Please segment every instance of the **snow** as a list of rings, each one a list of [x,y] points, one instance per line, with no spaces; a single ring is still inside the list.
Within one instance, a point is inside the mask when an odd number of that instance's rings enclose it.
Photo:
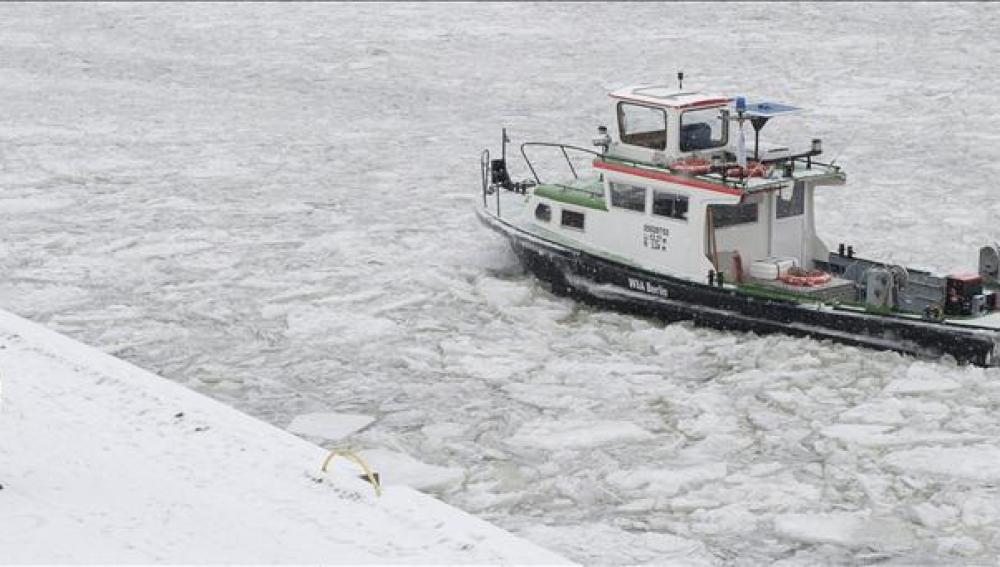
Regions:
[[[370,416],[364,415],[321,412],[315,413],[303,414],[295,417],[286,429],[293,433],[335,441],[340,440],[371,424],[375,420]]]
[[[3,369],[3,410],[0,414],[0,513],[2,560],[15,563],[369,563],[447,562],[452,563],[563,563],[562,558],[391,480],[380,497],[350,469],[340,466],[325,474],[319,468],[327,452],[278,429],[154,375],[5,312],[0,312],[0,365]],[[424,487],[460,480],[449,469],[427,466],[388,452],[362,452],[387,479],[411,477],[412,484]]]
[[[1000,372],[804,340],[717,332],[594,310],[557,296],[521,271],[508,246],[479,224],[470,208],[479,195],[478,151],[488,144],[495,156],[502,125],[515,141],[556,139],[587,146],[598,124],[613,127],[608,91],[639,82],[671,83],[676,70],[686,71],[685,87],[785,102],[807,109],[800,117],[771,120],[761,138],[804,145],[814,136],[848,173],[848,185],[817,192],[818,228],[828,245],[853,244],[860,255],[951,271],[975,268],[977,245],[1000,239],[1000,200],[989,180],[999,175],[997,118],[1000,75],[989,71],[999,47],[1000,7],[989,4],[798,4],[786,11],[767,4],[469,4],[350,4],[2,4],[0,36],[4,70],[0,88],[0,305],[282,428],[299,415],[321,411],[369,415],[376,421],[342,441],[358,451],[391,450],[430,465],[461,470],[466,480],[435,491],[442,499],[584,564],[655,561],[658,533],[696,542],[713,558],[734,564],[989,563],[1000,553],[1000,523],[995,482],[965,471],[958,456],[979,465],[1000,439]],[[791,514],[822,515],[836,511],[901,521],[920,536],[885,552],[777,537],[774,519]],[[683,485],[673,497],[656,492],[656,484],[621,491],[607,477],[623,471],[671,471],[724,464],[726,476]],[[615,423],[613,442],[576,441],[595,432],[578,424]],[[937,517],[912,511],[922,502],[943,511]],[[519,160],[510,162],[512,176],[529,175]],[[253,473],[257,463],[245,463],[232,477]],[[555,437],[535,442],[535,430]]]

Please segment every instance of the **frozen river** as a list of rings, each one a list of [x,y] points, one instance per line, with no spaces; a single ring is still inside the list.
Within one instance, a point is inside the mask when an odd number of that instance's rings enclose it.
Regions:
[[[378,417],[350,442],[358,448],[386,447],[466,471],[465,481],[442,491],[442,499],[587,564],[675,560],[685,563],[984,562],[1000,552],[1000,373],[802,340],[714,332],[585,309],[550,294],[521,272],[504,243],[474,220],[479,151],[506,125],[515,139],[561,140],[586,145],[597,124],[610,123],[607,90],[635,82],[670,81],[683,68],[687,86],[785,101],[812,109],[803,142],[816,135],[848,171],[849,184],[818,195],[818,227],[830,243],[851,242],[861,254],[947,269],[975,266],[977,245],[999,238],[1000,104],[1000,9],[991,5],[445,5],[362,4],[250,5],[2,5],[0,14],[0,305],[283,427],[303,412],[340,411]]]

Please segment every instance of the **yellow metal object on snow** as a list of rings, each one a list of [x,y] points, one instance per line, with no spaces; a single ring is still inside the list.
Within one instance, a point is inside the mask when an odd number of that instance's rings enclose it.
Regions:
[[[377,496],[382,496],[382,488],[378,476],[370,467],[365,460],[361,458],[358,454],[350,450],[332,450],[328,455],[324,461],[321,468],[323,472],[327,472],[328,467],[330,462],[338,455],[353,461],[362,468],[369,482],[374,488]]]

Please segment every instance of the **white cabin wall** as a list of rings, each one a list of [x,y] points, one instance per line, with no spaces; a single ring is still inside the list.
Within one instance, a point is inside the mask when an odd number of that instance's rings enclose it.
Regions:
[[[629,259],[641,266],[664,273],[697,281],[704,281],[713,266],[704,254],[705,244],[705,207],[708,202],[720,202],[718,197],[707,197],[704,191],[666,182],[610,174],[606,177],[606,190],[609,213],[597,215],[593,232],[588,238],[593,238],[595,242],[605,243],[602,248],[612,253]],[[652,214],[652,193],[655,188],[688,197],[687,221]],[[611,206],[610,193],[607,186],[611,183],[646,187],[646,204],[644,213]],[[665,229],[669,232],[665,240],[665,248],[657,249],[643,242],[649,230]],[[735,197],[721,197],[723,203],[736,201]]]
[[[611,207],[609,198],[609,212],[600,218],[594,232],[599,234],[598,238],[606,243],[606,249],[611,252],[641,262],[645,259],[641,249],[643,225],[648,222],[649,196],[647,191],[647,207],[646,212],[641,212]]]
[[[811,183],[805,183],[805,211],[806,215],[805,224],[805,237],[810,260],[820,260],[824,262],[829,261],[829,257],[830,249],[822,239],[816,234],[815,221],[815,192],[816,186]],[[811,261],[809,267],[810,268],[814,267]]]
[[[770,241],[769,221],[774,215],[771,199],[762,198],[758,204],[758,222],[742,224],[721,228],[716,228],[716,247],[718,252],[737,251],[740,255],[745,272],[753,261],[767,258],[770,253]]]
[[[689,212],[687,221],[652,214],[649,204],[645,214],[634,213],[628,222],[614,222],[627,215],[628,211],[617,210],[608,217],[616,234],[616,250],[619,254],[632,256],[642,265],[673,275],[701,281],[711,267],[704,255],[698,253],[703,247],[704,224],[698,220],[704,216],[703,206],[689,196]],[[653,232],[665,229],[668,233],[659,249],[644,243],[651,228]],[[673,192],[683,194],[680,190]]]
[[[772,192],[766,195],[773,212],[773,217],[769,219],[772,224],[770,256],[781,258],[792,258],[798,267],[808,267],[812,265],[809,248],[811,241],[811,235],[806,227],[807,221],[807,190],[802,184],[802,214],[790,215],[783,218],[778,218],[778,204],[782,197],[780,192]],[[794,189],[788,189],[786,195],[790,199],[794,199]]]
[[[773,256],[794,257],[799,265],[808,269],[814,268],[814,260],[827,261],[829,250],[825,243],[816,235],[814,199],[815,186],[807,182],[804,186],[804,212],[799,218],[791,217],[784,219],[776,219],[776,193],[761,195],[758,212],[758,222],[753,224],[744,224],[716,229],[717,248],[720,253],[734,250],[739,252],[745,267],[751,262]],[[788,238],[795,239],[795,242],[783,242]]]
[[[623,255],[622,248],[618,243],[623,237],[618,233],[628,234],[627,225],[636,224],[634,220],[619,217],[611,212],[572,204],[532,195],[529,199],[524,213],[526,221],[538,227],[584,245],[594,251]],[[584,230],[562,226],[562,210],[571,211],[584,214]],[[535,209],[540,202],[549,206],[551,210],[551,219],[547,222],[538,220],[535,216]],[[618,224],[622,224],[622,230],[614,229]],[[622,212],[631,213],[641,216],[641,213],[629,211]],[[610,205],[610,198],[606,194],[606,200]],[[613,222],[617,220],[625,221],[621,223]]]
[[[609,211],[603,211],[541,198],[531,197],[525,214],[538,226],[583,244],[594,250],[623,258],[633,264],[652,270],[701,282],[714,267],[707,255],[706,229],[708,205],[732,205],[739,201],[738,197],[715,194],[677,184],[611,173],[605,176],[605,196]],[[781,238],[775,218],[775,195],[758,195],[758,222],[715,229],[718,253],[738,252],[747,271],[751,262],[782,252],[775,248],[771,238]],[[808,183],[805,187],[805,198],[801,233],[795,234],[802,242],[801,266],[811,268],[815,259],[826,260],[829,252],[827,246],[815,235],[814,186]],[[652,214],[652,192],[654,188],[687,196],[689,201],[688,217],[686,221]],[[646,187],[645,212],[640,212],[611,206],[609,186],[610,182]],[[648,226],[669,230],[664,249],[657,249],[643,244]],[[585,214],[586,224],[584,231],[561,226],[561,211],[565,209]],[[549,204],[553,213],[549,223],[534,221],[534,208],[539,201]]]
[[[711,260],[705,255],[707,234],[706,227],[706,213],[708,204],[718,204],[718,199],[692,198],[689,214],[691,229],[691,238],[686,245],[685,254],[685,262],[690,268],[690,278],[699,281],[704,281],[709,271],[714,271],[715,267]]]
[[[588,245],[601,250],[605,248],[592,241],[592,224],[597,216],[606,214],[605,212],[590,208],[566,203],[532,195],[528,201],[524,213],[526,221],[534,225],[562,236]],[[563,209],[584,214],[585,218],[585,226],[584,230],[563,226],[561,221]],[[551,219],[547,222],[538,220],[535,216],[535,211],[539,203],[549,205],[551,212]]]
[[[610,210],[604,211],[533,197],[529,201],[525,214],[530,216],[529,221],[540,227],[579,242],[594,250],[620,257],[635,265],[658,272],[702,282],[713,267],[705,253],[705,213],[707,204],[735,204],[739,197],[718,195],[672,183],[611,174],[605,180],[606,201]],[[689,208],[686,221],[652,214],[652,192],[654,188],[687,196]],[[645,212],[640,212],[611,206],[609,182],[646,187]],[[585,231],[561,226],[561,210],[571,210],[585,214]],[[666,229],[669,233],[663,242],[665,246],[658,249],[643,241],[650,229],[655,233],[659,229]],[[549,204],[552,212],[551,221],[546,223],[534,219],[534,208],[540,201]]]

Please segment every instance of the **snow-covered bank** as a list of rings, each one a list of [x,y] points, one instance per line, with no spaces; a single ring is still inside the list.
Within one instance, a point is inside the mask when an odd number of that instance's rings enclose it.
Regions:
[[[4,392],[0,431],[0,562],[254,562],[363,562],[562,563],[562,558],[412,489],[394,485],[390,477],[383,496],[377,499],[371,486],[353,477],[346,465],[325,474],[320,471],[325,450],[178,385],[6,312],[0,312],[0,369]]]

